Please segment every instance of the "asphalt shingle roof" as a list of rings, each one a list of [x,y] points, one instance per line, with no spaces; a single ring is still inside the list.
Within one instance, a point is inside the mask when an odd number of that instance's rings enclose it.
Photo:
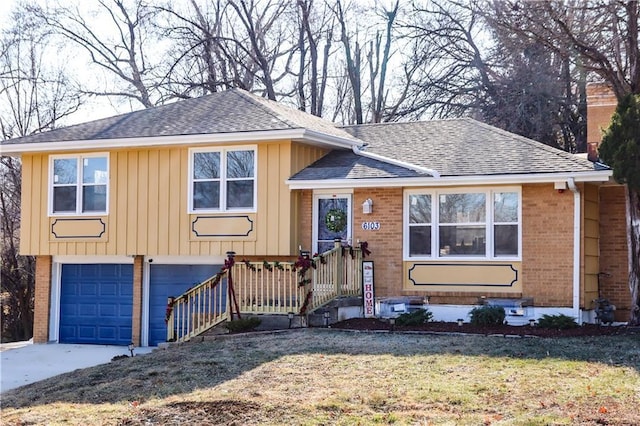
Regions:
[[[304,129],[349,140],[355,140],[351,135],[328,121],[252,94],[241,89],[231,89],[201,97],[183,100],[178,102],[84,123],[7,141],[2,144],[76,141],[187,135],[269,131],[274,130]]]
[[[341,150],[334,150],[314,163],[291,177],[291,180],[311,180],[334,179],[382,178],[413,177],[430,176],[427,174],[419,173],[410,169],[385,162],[361,156],[356,154],[351,151]]]
[[[594,163],[576,156],[532,140],[468,118],[459,119],[359,125],[343,127],[345,130],[368,144],[362,151],[369,152],[422,167],[434,169],[442,176],[466,176],[479,175],[582,172],[594,171]],[[360,178],[370,177],[361,173]]]
[[[205,96],[58,129],[8,141],[3,141],[2,145],[56,142],[68,143],[71,148],[75,141],[139,138],[187,135],[230,134],[284,130],[303,130],[327,137],[336,137],[346,143],[344,150],[336,149],[290,178],[297,180],[430,177],[428,173],[399,165],[398,162],[436,170],[442,176],[468,176],[549,173],[594,172],[594,163],[565,152],[468,118],[417,122],[370,124],[339,127],[328,121],[238,89],[232,89]],[[365,153],[371,153],[384,158],[375,159],[357,154],[346,148],[351,144],[358,144]]]

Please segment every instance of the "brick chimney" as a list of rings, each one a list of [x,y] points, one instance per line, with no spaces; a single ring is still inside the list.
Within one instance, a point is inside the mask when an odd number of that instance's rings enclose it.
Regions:
[[[612,114],[613,114],[617,105],[617,98],[611,89],[604,83],[589,83],[586,88],[587,96],[587,138],[588,158],[593,161],[597,159],[597,150],[602,138],[604,129],[608,128]]]

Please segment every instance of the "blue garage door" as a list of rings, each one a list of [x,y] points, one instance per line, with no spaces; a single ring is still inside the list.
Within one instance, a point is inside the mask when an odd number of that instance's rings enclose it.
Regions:
[[[94,344],[127,345],[131,342],[132,332],[133,272],[133,264],[63,264],[61,278],[60,317],[60,333],[59,340],[63,343],[83,343]]]
[[[168,297],[175,297],[180,295],[190,288],[204,281],[219,272],[223,265],[169,265],[152,264],[150,267],[149,311],[149,332],[148,345],[155,346],[159,343],[166,341],[166,326],[165,321],[167,301]]]

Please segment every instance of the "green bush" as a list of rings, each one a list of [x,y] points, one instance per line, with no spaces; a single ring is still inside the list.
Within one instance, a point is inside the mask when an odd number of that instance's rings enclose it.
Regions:
[[[500,306],[495,306],[486,305],[478,307],[472,309],[469,314],[471,318],[470,322],[474,325],[484,326],[495,325],[502,325],[504,322],[506,314],[504,308]]]
[[[553,315],[548,315],[544,314],[538,321],[538,325],[540,328],[555,329],[570,329],[578,327],[576,320],[572,317],[563,314]]]
[[[411,326],[424,324],[432,320],[433,314],[429,311],[424,309],[420,309],[415,311],[402,314],[396,318],[396,325],[405,326]]]
[[[255,330],[261,323],[261,319],[254,317],[247,317],[227,322],[223,326],[228,329],[230,333],[237,333],[251,331]]]

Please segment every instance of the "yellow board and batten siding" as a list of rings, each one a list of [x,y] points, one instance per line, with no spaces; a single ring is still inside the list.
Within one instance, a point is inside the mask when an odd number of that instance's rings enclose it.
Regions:
[[[599,258],[600,258],[599,241],[600,235],[599,230],[600,226],[599,215],[599,188],[595,185],[585,184],[582,189],[583,191],[583,213],[582,218],[583,222],[582,231],[582,248],[581,281],[583,283],[581,295],[581,308],[586,309],[593,308],[593,300],[599,297],[598,292],[598,275],[600,271]]]
[[[184,146],[109,151],[109,213],[105,215],[85,216],[48,216],[49,178],[49,154],[26,154],[22,155],[23,171],[21,242],[21,253],[28,255],[220,255],[232,250],[242,255],[295,255],[298,246],[297,205],[285,181],[290,176],[324,155],[327,151],[320,148],[286,141],[251,144],[257,147],[257,204],[255,213],[210,213],[201,216],[244,216],[240,220],[253,222],[250,235],[239,237],[197,237],[192,231],[192,223],[200,216],[187,213],[189,148]],[[52,226],[59,231],[73,228],[73,233],[59,239],[52,231]],[[58,219],[93,219],[73,222],[55,221]],[[101,223],[106,231],[99,235]]]
[[[434,292],[484,292],[512,294],[521,294],[523,291],[521,273],[521,262],[507,261],[483,261],[479,262],[465,261],[448,262],[444,261],[413,261],[404,263],[405,275],[405,283],[404,290]]]

